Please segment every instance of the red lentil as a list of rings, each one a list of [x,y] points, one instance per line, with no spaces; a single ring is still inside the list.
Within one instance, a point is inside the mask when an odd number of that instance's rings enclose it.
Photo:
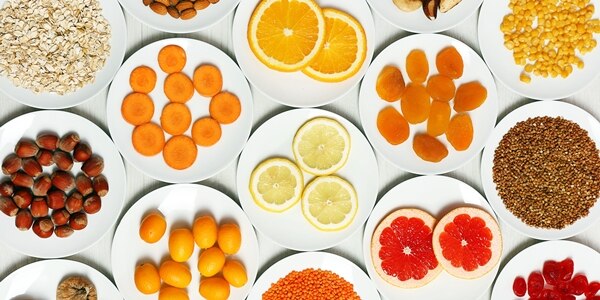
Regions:
[[[299,300],[360,300],[360,298],[354,290],[353,285],[335,273],[330,271],[310,268],[300,271],[292,271],[287,275],[271,285],[270,289],[263,294],[262,300],[286,300],[290,299]]]

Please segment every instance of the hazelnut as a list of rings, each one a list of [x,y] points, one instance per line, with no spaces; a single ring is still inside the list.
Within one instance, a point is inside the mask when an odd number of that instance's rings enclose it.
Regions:
[[[92,155],[92,151],[90,147],[87,144],[83,143],[79,143],[75,148],[73,153],[73,157],[75,161],[80,162],[84,162],[88,160],[91,156]]]
[[[44,176],[39,177],[35,180],[32,188],[33,194],[33,195],[38,196],[46,196],[48,191],[52,186],[51,178],[47,175],[42,175]]]
[[[68,172],[62,171],[56,171],[52,174],[51,181],[53,186],[60,190],[65,191],[63,192],[68,192],[74,188],[75,186],[75,181],[72,174]]]
[[[19,209],[12,199],[8,197],[2,196],[0,196],[0,211],[1,211],[8,216],[11,217],[15,216],[18,212]]]
[[[54,232],[57,237],[62,238],[66,238],[73,234],[74,230],[70,227],[67,225],[61,225],[63,226],[56,227]]]
[[[101,200],[99,196],[95,194],[92,194],[85,198],[83,206],[84,211],[89,214],[94,214],[98,212],[101,208]]]
[[[84,201],[83,200],[83,196],[78,192],[74,192],[67,198],[66,202],[65,207],[69,213],[73,214],[82,210]]]
[[[84,212],[80,212],[72,215],[71,216],[68,223],[71,228],[75,230],[81,230],[87,227],[88,221],[87,216]]]
[[[15,147],[15,151],[16,155],[22,158],[32,157],[36,155],[39,151],[39,147],[32,141],[27,139],[23,139],[19,141]]]
[[[36,139],[36,144],[37,144],[39,148],[46,149],[52,151],[54,151],[58,146],[59,139],[57,135],[52,133],[44,133],[39,135],[38,135]]]
[[[5,182],[0,183],[0,196],[11,197],[12,197],[14,190],[14,185],[12,182],[8,181],[3,181]]]
[[[77,191],[83,195],[84,196],[86,196],[93,192],[93,189],[92,180],[84,174],[78,174],[75,180],[75,184]]]
[[[20,157],[13,153],[5,157],[2,164],[2,172],[6,175],[10,175],[16,172],[20,169],[22,165],[22,161]]]
[[[58,148],[63,151],[68,152],[72,152],[80,140],[79,136],[75,133],[69,133],[62,137],[59,141]]]
[[[63,191],[56,189],[52,189],[48,192],[47,199],[47,203],[49,208],[54,209],[60,209],[65,207],[66,197],[67,199],[66,195]]]
[[[22,171],[17,171],[11,175],[11,180],[15,186],[17,186],[31,188],[34,182],[32,177]]]
[[[18,229],[22,231],[26,231],[30,229],[33,223],[33,217],[29,210],[30,209],[20,209],[15,218],[15,225]]]
[[[93,155],[82,165],[81,170],[89,177],[93,177],[97,176],[101,174],[104,168],[104,162],[102,158],[96,155]]]
[[[36,218],[44,217],[48,216],[49,212],[49,208],[45,198],[39,197],[35,198],[34,198],[31,204],[30,211],[33,217]]]
[[[65,209],[61,209],[59,210],[54,210],[51,215],[52,220],[55,225],[59,226],[67,224],[69,221],[70,216],[69,212]]]
[[[108,182],[105,176],[101,174],[101,175],[94,177],[93,182],[93,188],[97,195],[101,197],[105,197],[109,190],[109,187]]]
[[[44,218],[40,218],[36,219],[34,223],[32,228],[33,232],[41,238],[46,238],[50,237],[53,233],[54,229],[54,225],[50,218],[48,217],[42,217]]]
[[[70,171],[72,168],[74,163],[72,158],[70,154],[66,152],[60,150],[56,150],[53,155],[52,160],[57,166],[60,170],[66,171]]]
[[[14,191],[13,200],[17,207],[24,209],[29,207],[33,199],[32,192],[28,189],[21,188]]]
[[[38,176],[43,172],[42,167],[38,162],[36,158],[26,158],[22,160],[22,168],[25,173],[34,178]]]
[[[49,150],[45,149],[40,149],[40,150],[36,156],[38,163],[43,166],[49,166],[53,165],[53,152]]]

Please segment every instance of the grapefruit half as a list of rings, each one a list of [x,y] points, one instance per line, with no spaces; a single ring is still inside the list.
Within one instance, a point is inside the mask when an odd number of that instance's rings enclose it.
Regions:
[[[488,213],[481,209],[470,207],[462,207],[453,210],[440,219],[433,233],[433,248],[436,258],[448,273],[456,277],[466,279],[473,279],[482,277],[494,268],[499,261],[502,253],[502,236],[497,221]]]
[[[436,220],[428,213],[418,209],[398,209],[382,220],[374,232],[371,242],[371,255],[374,267],[380,277],[390,284],[403,288],[417,288],[427,284],[438,276],[442,269],[436,258],[432,248],[432,233]]]

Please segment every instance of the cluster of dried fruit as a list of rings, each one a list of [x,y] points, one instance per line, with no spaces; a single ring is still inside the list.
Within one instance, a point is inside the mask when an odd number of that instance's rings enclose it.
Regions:
[[[61,282],[57,288],[56,295],[56,300],[98,300],[97,291],[94,285],[91,281],[86,278],[78,276],[73,276],[65,279]]]
[[[176,0],[143,0],[143,4],[150,7],[154,12],[160,15],[164,15],[168,14],[172,17],[176,19],[188,20],[193,18],[197,15],[197,11],[203,10],[209,6],[209,5],[218,3],[220,0],[182,0],[184,1]]]
[[[77,134],[71,132],[60,138],[54,133],[43,133],[38,135],[36,140],[22,139],[16,144],[14,153],[9,154],[2,163],[2,172],[11,178],[0,183],[0,210],[8,216],[15,217],[15,226],[22,231],[26,231],[32,228],[34,233],[42,238],[49,238],[53,233],[58,237],[68,237],[76,230],[82,230],[88,225],[87,214],[96,214],[101,208],[101,198],[107,194],[109,188],[107,178],[101,174],[104,168],[104,162],[102,158],[93,154],[90,146],[82,142]],[[81,163],[81,172],[75,176],[70,172],[76,163]],[[44,167],[49,167],[56,166],[50,175],[44,173]]]
[[[460,0],[393,0],[393,2],[399,9],[403,11],[410,12],[422,7],[425,15],[431,20],[436,19],[438,10],[443,13],[447,12],[453,8],[462,1]]]

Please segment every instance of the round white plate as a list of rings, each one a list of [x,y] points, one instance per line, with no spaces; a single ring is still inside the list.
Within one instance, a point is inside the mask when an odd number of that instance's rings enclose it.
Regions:
[[[517,298],[514,294],[512,288],[514,280],[518,275],[526,279],[530,273],[536,271],[541,271],[545,262],[549,260],[561,261],[567,258],[573,259],[574,263],[574,274],[585,274],[588,278],[590,282],[600,280],[600,254],[587,246],[571,241],[549,241],[536,244],[527,248],[516,255],[510,260],[502,270],[496,281],[492,291],[491,300],[498,300],[513,299]]]
[[[46,109],[59,109],[71,107],[78,105],[86,101],[100,93],[111,81],[117,72],[123,61],[126,49],[127,41],[127,35],[125,19],[121,8],[116,0],[98,0],[103,10],[103,15],[111,26],[110,53],[106,60],[104,67],[97,72],[94,82],[88,84],[75,92],[63,95],[59,95],[55,93],[43,93],[37,94],[27,89],[15,86],[7,77],[0,76],[0,91],[4,92],[9,97],[21,103],[32,107]],[[3,7],[6,0],[0,0],[0,7]]]
[[[119,0],[120,3],[127,12],[140,22],[156,30],[173,33],[189,33],[204,30],[219,22],[231,13],[241,0],[221,0],[217,3],[213,4],[201,11],[197,11],[197,15],[193,18],[188,20],[175,19],[168,14],[164,15],[157,14],[148,7],[143,4],[142,0]]]
[[[183,183],[201,181],[214,175],[224,169],[236,159],[248,139],[252,125],[253,111],[252,95],[248,83],[235,63],[224,52],[209,44],[194,39],[174,38],[159,41],[146,46],[135,53],[125,62],[115,77],[108,94],[107,105],[107,121],[110,132],[119,150],[128,161],[145,174],[157,180],[174,183]],[[234,123],[221,126],[222,136],[218,143],[210,147],[198,146],[198,155],[193,165],[184,170],[176,170],[168,166],[164,161],[162,152],[152,157],[143,156],[136,151],[131,142],[131,136],[134,126],[126,122],[121,115],[121,103],[125,96],[132,92],[129,82],[129,77],[132,70],[139,66],[144,65],[153,68],[157,75],[157,83],[155,88],[150,94],[155,106],[152,122],[160,126],[160,118],[163,107],[169,102],[163,91],[163,83],[167,75],[158,67],[157,56],[160,49],[172,43],[181,46],[187,53],[187,63],[182,71],[192,79],[194,70],[201,64],[211,64],[219,68],[223,77],[223,90],[236,94],[240,101],[242,109],[241,114]],[[201,96],[195,92],[193,98],[186,103],[192,114],[192,123],[202,117],[209,116],[209,108],[210,98]],[[185,134],[191,137],[191,125]],[[165,132],[166,142],[171,136]]]
[[[520,75],[524,67],[516,65],[513,58],[512,52],[505,48],[503,34],[500,30],[500,25],[505,15],[510,14],[509,0],[495,0],[483,2],[478,23],[478,38],[481,52],[486,62],[496,78],[512,91],[525,97],[540,100],[552,100],[566,98],[580,91],[589,85],[600,73],[596,70],[600,69],[600,47],[596,47],[593,51],[583,56],[578,55],[584,62],[586,66],[582,69],[578,69],[575,65],[573,73],[569,77],[545,78],[531,75],[531,83],[524,83],[520,81]],[[593,18],[600,18],[600,12],[596,9]],[[592,0],[591,3],[596,6],[600,5],[600,1]]]
[[[305,75],[301,72],[281,72],[269,68],[257,59],[251,50],[247,38],[248,22],[259,0],[246,0],[241,2],[236,12],[233,25],[233,42],[236,59],[244,73],[253,86],[273,100],[287,106],[298,107],[310,107],[321,106],[333,102],[349,93],[359,82],[366,72],[373,55],[375,44],[375,30],[373,18],[367,3],[363,0],[348,0],[344,1],[328,0],[317,0],[316,2],[323,8],[329,7],[338,9],[351,15],[359,21],[364,28],[367,39],[367,51],[365,60],[359,72],[347,80],[337,83],[320,82]]]
[[[36,111],[18,117],[4,124],[0,129],[0,155],[2,159],[14,151],[14,147],[22,137],[35,139],[40,132],[53,132],[61,136],[70,132],[77,132],[81,140],[89,145],[94,153],[102,157],[105,163],[103,174],[107,177],[109,185],[109,193],[102,200],[102,208],[98,213],[88,216],[88,225],[84,230],[75,232],[69,237],[65,239],[54,236],[46,239],[39,238],[32,230],[24,232],[18,230],[14,224],[14,218],[10,218],[5,215],[0,215],[0,228],[3,237],[1,241],[14,250],[29,256],[44,258],[56,258],[70,256],[85,250],[93,245],[103,237],[114,225],[121,212],[124,201],[126,178],[123,162],[116,148],[108,136],[101,129],[91,122],[77,115],[61,111]],[[81,165],[76,162],[71,173],[77,174]],[[46,173],[51,172],[51,168],[45,168]],[[0,180],[7,177],[2,174]]]
[[[378,275],[374,268],[371,253],[371,240],[376,227],[388,214],[400,208],[416,208],[421,209],[429,213],[438,220],[454,208],[465,206],[481,207],[495,217],[492,209],[483,197],[472,187],[458,180],[443,176],[421,176],[406,181],[393,188],[380,199],[370,216],[365,228],[363,239],[363,251],[367,272],[384,298],[389,299],[439,299],[452,300],[479,299],[488,289],[492,283],[498,271],[498,265],[487,274],[480,278],[471,280],[465,280],[454,277],[443,271],[430,283],[420,288],[414,289],[402,289],[389,284]]]
[[[467,45],[453,38],[437,34],[419,34],[406,37],[395,42],[382,51],[373,61],[361,85],[359,97],[359,109],[361,121],[366,135],[373,146],[381,155],[394,165],[401,169],[412,173],[429,175],[449,172],[459,168],[468,162],[480,152],[487,140],[495,125],[498,107],[498,97],[495,83],[493,78],[482,59]],[[437,137],[448,148],[449,154],[445,159],[437,163],[426,162],[415,154],[412,145],[413,138],[416,133],[426,132],[427,121],[416,125],[410,125],[410,136],[404,143],[395,146],[390,144],[382,137],[377,128],[377,116],[382,109],[388,106],[393,106],[400,112],[400,100],[392,103],[380,99],[376,91],[376,80],[381,70],[388,65],[398,66],[408,84],[409,78],[406,72],[406,56],[414,49],[420,49],[426,52],[429,64],[430,75],[438,74],[435,62],[438,52],[449,46],[454,46],[462,56],[464,64],[464,71],[463,76],[454,81],[457,88],[463,83],[474,81],[478,81],[486,87],[488,95],[484,103],[478,108],[468,113],[473,121],[474,137],[471,145],[466,151],[456,151],[447,141],[444,135]],[[452,100],[449,105],[454,105]]]
[[[168,246],[169,234],[173,229],[184,227],[191,228],[196,217],[208,214],[212,215],[218,223],[225,221],[237,223],[240,228],[242,236],[241,250],[232,257],[241,261],[245,267],[248,277],[248,283],[240,288],[231,287],[231,294],[230,299],[243,299],[249,292],[256,278],[258,267],[259,252],[257,238],[253,227],[241,208],[230,198],[219,191],[209,187],[193,184],[179,184],[168,186],[154,190],[137,201],[125,215],[121,221],[116,231],[111,251],[113,275],[116,283],[125,299],[148,300],[155,300],[157,295],[145,295],[138,291],[134,283],[134,272],[137,265],[146,262],[152,262],[157,268],[161,261],[169,256]],[[167,230],[161,240],[154,244],[148,244],[139,238],[139,227],[142,220],[151,211],[158,211],[165,216],[167,223]],[[197,269],[197,259],[200,252],[199,248],[195,247],[194,252],[187,264],[192,274],[191,284],[187,289],[190,299],[205,299],[198,294],[200,279],[200,275]]]
[[[362,226],[373,208],[378,192],[378,165],[372,149],[360,131],[352,123],[338,115],[324,110],[316,109],[295,109],[280,114],[270,119],[260,126],[252,135],[240,158],[237,173],[237,189],[241,204],[245,211],[256,228],[273,241],[283,247],[300,251],[313,251],[332,247],[342,242]],[[300,203],[282,213],[274,213],[266,211],[256,205],[249,191],[249,185],[251,173],[260,162],[273,157],[284,157],[294,161],[294,156],[292,150],[292,141],[297,130],[306,122],[317,117],[328,117],[338,121],[349,131],[351,142],[351,149],[346,165],[335,174],[349,181],[354,187],[357,193],[359,206],[354,222],[343,230],[334,232],[326,232],[318,230],[309,223],[302,214]],[[303,171],[305,185],[315,177]]]
[[[519,122],[532,118],[540,116],[559,117],[559,116],[576,123],[582,128],[586,130],[591,139],[596,143],[596,147],[600,146],[600,123],[589,113],[574,105],[562,102],[535,102],[516,109],[510,113],[499,122],[496,128],[491,135],[489,140],[483,152],[481,164],[481,173],[483,188],[487,198],[497,214],[500,218],[514,229],[522,234],[535,239],[548,240],[564,239],[578,234],[588,229],[600,219],[600,206],[597,202],[590,210],[589,215],[584,218],[580,219],[573,224],[561,230],[536,228],[527,225],[509,211],[505,206],[496,189],[496,185],[493,180],[493,162],[495,150],[506,133]]]
[[[29,264],[15,271],[5,278],[0,284],[0,299],[55,299],[56,295],[56,290],[61,281],[70,276],[81,276],[91,281],[94,285],[97,291],[98,299],[123,299],[121,295],[113,283],[97,270],[85,264],[69,260],[44,260]]]
[[[463,0],[449,11],[445,13],[438,12],[436,20],[429,20],[424,13],[422,7],[412,12],[406,12],[401,10],[395,6],[392,0],[368,0],[370,6],[376,13],[392,25],[404,30],[417,33],[433,33],[448,30],[462,23],[477,11],[483,0]]]
[[[353,263],[345,258],[332,254],[324,252],[306,252],[289,256],[277,262],[266,270],[257,281],[247,300],[261,300],[263,295],[273,284],[293,271],[301,271],[310,268],[332,271],[349,282],[354,285],[354,290],[361,299],[375,300],[380,299],[379,294],[365,273]]]

